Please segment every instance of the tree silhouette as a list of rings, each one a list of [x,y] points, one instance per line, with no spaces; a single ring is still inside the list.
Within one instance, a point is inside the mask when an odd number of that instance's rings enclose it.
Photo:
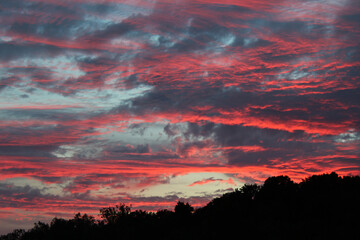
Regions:
[[[49,224],[37,222],[32,229],[26,231],[19,229],[0,237],[0,240],[64,240],[137,239],[153,238],[160,239],[223,239],[232,238],[235,232],[237,238],[249,239],[360,239],[360,232],[358,228],[360,224],[360,176],[349,176],[341,177],[335,173],[314,175],[297,184],[287,176],[269,177],[262,186],[254,184],[246,184],[240,188],[212,200],[205,206],[195,210],[190,204],[178,201],[173,211],[165,209],[160,210],[155,213],[139,210],[131,211],[131,207],[121,204],[115,206],[100,209],[100,217],[104,220],[97,220],[92,216],[85,214],[78,213],[71,219],[54,218]]]
[[[109,207],[100,209],[100,214],[101,218],[105,219],[109,224],[114,224],[116,223],[122,218],[129,215],[131,211],[131,209],[130,207],[125,205],[126,204],[120,204],[113,207]]]
[[[25,234],[25,230],[23,229],[16,229],[12,232],[7,234],[0,237],[1,240],[19,240],[23,239],[23,235]]]
[[[178,201],[176,206],[175,207],[175,215],[183,218],[190,217],[192,213],[194,210],[194,208],[188,203],[185,204],[184,202]]]

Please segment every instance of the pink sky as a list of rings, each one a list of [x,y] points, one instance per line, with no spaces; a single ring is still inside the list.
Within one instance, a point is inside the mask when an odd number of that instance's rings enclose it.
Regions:
[[[270,176],[284,174],[298,181],[310,175],[335,171],[341,175],[358,175],[360,171],[360,83],[359,79],[360,59],[360,2],[355,0],[246,0],[242,1],[222,0],[122,0],[71,0],[14,0],[0,3],[0,234],[19,227],[28,228],[37,220],[46,221],[55,217],[70,217],[78,211],[97,214],[100,208],[122,202],[144,210],[172,209],[178,200],[188,201],[195,207],[202,206],[213,198],[248,183],[260,183]]]

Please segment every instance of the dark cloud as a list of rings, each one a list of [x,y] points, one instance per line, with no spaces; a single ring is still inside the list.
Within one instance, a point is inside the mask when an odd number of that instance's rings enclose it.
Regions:
[[[14,168],[9,168],[1,169],[0,171],[4,173],[14,173],[19,174],[17,173],[22,173],[26,174],[27,173],[31,173],[37,170],[36,168],[16,168],[12,167]]]
[[[29,57],[30,55],[32,58],[37,57],[54,57],[59,54],[62,53],[62,49],[59,48],[55,46],[51,46],[42,44],[16,43],[16,42],[5,43],[1,43],[0,41],[0,52],[2,53],[0,56],[0,60],[3,61],[10,61]]]
[[[17,146],[9,145],[5,145],[5,144],[0,146],[0,156],[18,156],[35,157],[46,157],[46,160],[42,159],[43,160],[34,160],[37,161],[48,161],[54,156],[50,153],[55,150],[56,150],[58,146],[56,145],[40,145],[36,146],[22,145],[15,145]]]
[[[117,148],[112,150],[113,153],[147,153],[151,152],[151,150],[149,146],[149,144],[143,144],[145,145],[140,144],[136,146],[128,145],[115,147]]]
[[[21,199],[25,200],[28,204],[32,202],[37,199],[41,198],[45,196],[53,199],[57,198],[55,196],[45,195],[40,191],[42,190],[38,188],[34,188],[28,185],[24,186],[16,186],[12,184],[2,183],[0,183],[0,196],[2,196],[3,201],[0,201],[0,205],[3,207],[14,207],[12,208],[22,207]],[[15,197],[16,201],[12,201],[14,200],[8,197]]]
[[[272,165],[276,166],[280,163],[285,163],[293,159],[315,157],[325,155],[335,147],[329,143],[330,137],[324,138],[328,140],[314,142],[312,136],[307,134],[303,131],[296,131],[292,132],[270,129],[261,129],[254,127],[250,127],[235,125],[227,125],[210,123],[199,125],[194,123],[189,125],[185,135],[189,138],[194,137],[199,138],[211,136],[216,146],[224,149],[224,153],[230,165],[245,166],[257,166]],[[204,143],[199,144],[195,142],[190,142],[183,146],[185,148],[191,146],[198,147],[202,147]],[[262,150],[257,149],[251,150],[251,146],[261,147]],[[276,159],[276,163],[272,162]],[[235,148],[240,146],[240,149]],[[250,146],[249,150],[246,149]]]
[[[359,24],[360,20],[360,14],[353,14],[349,15],[344,15],[340,17],[346,21],[348,21],[352,24]]]
[[[114,24],[109,26],[103,30],[99,30],[93,33],[89,36],[82,36],[85,37],[91,37],[92,39],[105,40],[112,40],[113,38],[122,36],[132,31],[136,30],[134,25],[130,23],[126,22],[120,22],[122,23]]]
[[[178,134],[179,132],[179,128],[175,125],[167,124],[164,128],[164,132],[169,136],[174,136]]]

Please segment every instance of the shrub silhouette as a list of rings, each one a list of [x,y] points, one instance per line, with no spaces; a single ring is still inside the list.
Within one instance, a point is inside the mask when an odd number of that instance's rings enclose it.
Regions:
[[[123,204],[100,209],[100,216],[103,220],[96,220],[93,216],[77,213],[73,219],[66,220],[59,218],[55,218],[48,224],[41,222],[36,223],[32,229],[26,231],[19,229],[0,237],[0,240],[55,240],[59,239],[80,240],[119,239],[143,239],[147,238],[166,239],[224,239],[232,237],[235,233],[238,238],[247,239],[360,239],[360,233],[358,229],[360,222],[360,176],[339,177],[335,172],[330,174],[314,175],[298,183],[293,182],[288,176],[269,177],[262,186],[255,184],[246,184],[242,187],[212,200],[205,206],[195,210],[190,204],[178,201],[173,211],[165,209],[153,213],[141,210],[132,211],[130,206]]]

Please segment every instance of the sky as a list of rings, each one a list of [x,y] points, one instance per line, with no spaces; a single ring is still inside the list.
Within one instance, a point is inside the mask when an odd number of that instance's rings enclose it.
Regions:
[[[360,175],[360,1],[356,0],[4,0],[0,2],[0,235],[16,228],[30,228],[35,221],[48,221],[55,217],[70,218],[77,212],[98,214],[100,208],[122,203],[131,204],[132,208],[153,211],[160,209],[172,209],[178,200],[185,201],[196,207],[203,206],[213,198],[240,187],[245,183],[260,183],[270,176],[287,175],[297,182],[311,175],[335,171],[341,175]]]

